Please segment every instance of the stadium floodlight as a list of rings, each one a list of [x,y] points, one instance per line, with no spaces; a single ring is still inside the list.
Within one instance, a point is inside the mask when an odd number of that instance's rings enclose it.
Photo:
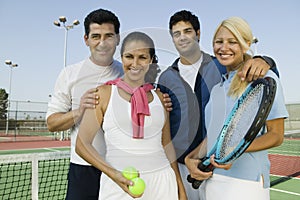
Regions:
[[[66,22],[67,22],[67,18],[64,16],[60,16],[59,19],[59,21],[55,21],[53,22],[55,26],[64,28],[65,29],[65,33],[64,50],[64,67],[66,67],[67,48],[67,44],[68,32],[69,30],[74,28],[76,26],[80,24],[79,20],[74,20],[72,24],[67,25]]]
[[[65,16],[60,16],[59,19],[60,22],[65,23],[67,21]]]
[[[57,26],[60,27],[60,23],[57,21],[52,22],[55,23],[53,24]]]
[[[5,64],[10,65],[12,64],[12,61],[10,60],[5,60]]]
[[[9,66],[10,68],[9,83],[9,93],[8,97],[7,101],[8,99],[7,112],[6,127],[6,135],[8,135],[9,120],[10,106],[11,94],[11,90],[12,74],[12,69],[19,66],[17,65],[19,64],[14,63],[10,60],[5,60],[5,64]]]
[[[256,44],[257,42],[258,44],[258,38],[254,37],[253,38],[252,43]]]

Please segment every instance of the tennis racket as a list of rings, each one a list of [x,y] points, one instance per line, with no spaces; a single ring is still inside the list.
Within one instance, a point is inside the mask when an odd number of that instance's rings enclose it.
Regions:
[[[215,154],[215,161],[220,164],[227,164],[231,163],[236,159],[243,154],[255,138],[263,126],[272,106],[276,91],[276,83],[274,79],[270,77],[262,78],[255,81],[250,84],[239,98],[225,121],[218,137],[214,145],[201,161],[197,167],[202,171],[207,172],[211,171],[215,168],[210,162],[210,156]],[[198,189],[202,182],[192,178],[189,174],[187,178],[192,185],[194,189]]]

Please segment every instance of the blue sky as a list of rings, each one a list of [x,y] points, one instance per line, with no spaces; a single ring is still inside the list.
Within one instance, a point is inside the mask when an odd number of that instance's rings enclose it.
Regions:
[[[214,31],[220,21],[231,16],[240,16],[247,20],[252,28],[254,35],[260,40],[254,48],[258,54],[271,56],[276,62],[279,69],[287,103],[300,103],[299,85],[300,71],[299,49],[300,45],[300,2],[296,0],[281,1],[277,0],[260,0],[244,1],[236,0],[218,1],[186,0],[151,0],[147,1],[137,0],[43,0],[28,0],[24,1],[16,0],[0,0],[0,27],[1,32],[0,43],[0,87],[9,90],[9,78],[10,68],[4,63],[8,58],[20,66],[13,69],[12,76],[11,99],[25,101],[48,101],[57,77],[63,66],[64,42],[64,30],[53,25],[53,21],[63,15],[67,17],[68,22],[78,19],[81,23],[76,27],[68,32],[68,47],[67,64],[75,63],[89,56],[89,52],[83,41],[83,20],[89,12],[98,8],[103,8],[111,10],[116,13],[121,22],[121,37],[136,29],[147,32],[154,38],[158,53],[160,63],[163,69],[172,62],[177,55],[168,32],[168,22],[171,15],[182,9],[190,10],[199,17],[201,25],[201,37],[200,45],[202,50],[212,54],[211,42]],[[119,48],[115,57],[119,60]]]

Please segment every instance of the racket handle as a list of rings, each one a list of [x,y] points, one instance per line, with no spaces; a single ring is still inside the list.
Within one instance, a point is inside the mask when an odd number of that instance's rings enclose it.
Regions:
[[[188,182],[192,184],[192,186],[194,189],[198,189],[202,183],[204,181],[202,180],[197,180],[193,178],[189,175],[187,177]],[[199,163],[198,166],[199,169],[204,172],[208,172],[213,171],[214,167],[214,166],[210,164],[211,165],[206,166],[201,163]]]
[[[202,183],[204,181],[202,180],[196,180],[196,178],[192,184],[192,186],[194,189],[198,189]]]
[[[197,180],[193,178],[189,175],[187,177],[188,182],[192,184],[192,186],[194,189],[198,189],[203,181],[199,180]]]
[[[195,179],[190,176],[192,175],[188,175],[187,177],[187,181],[190,183],[193,183]]]
[[[207,166],[206,166],[201,163],[199,163],[198,166],[199,169],[204,172],[208,172],[213,171],[215,167],[211,164],[210,164]]]

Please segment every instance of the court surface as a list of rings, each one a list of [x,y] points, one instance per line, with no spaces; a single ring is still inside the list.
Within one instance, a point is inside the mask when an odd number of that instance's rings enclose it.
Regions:
[[[270,192],[271,194],[271,200],[300,200],[300,141],[299,137],[295,138],[291,138],[287,137],[282,145],[278,147],[269,150],[269,156],[271,163],[271,188]],[[52,140],[54,141],[43,141],[21,142],[2,142],[0,146],[0,155],[31,153],[51,152],[66,151],[70,151],[70,140],[64,141]]]

